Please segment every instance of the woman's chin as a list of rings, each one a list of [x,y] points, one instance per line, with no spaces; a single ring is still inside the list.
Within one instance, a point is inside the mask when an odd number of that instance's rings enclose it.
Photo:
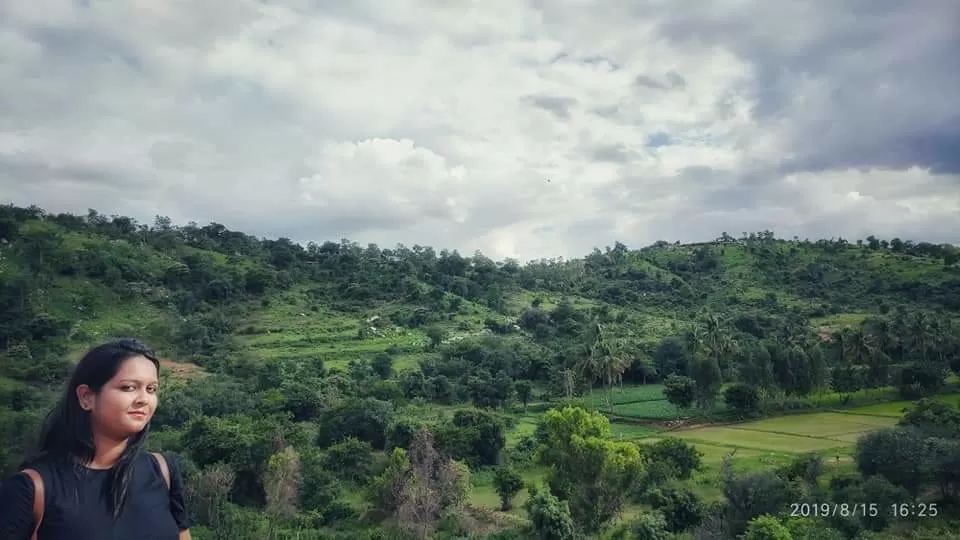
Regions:
[[[140,419],[136,419],[132,418],[123,424],[126,432],[127,431],[129,435],[127,436],[133,436],[145,430],[149,425],[150,418]]]

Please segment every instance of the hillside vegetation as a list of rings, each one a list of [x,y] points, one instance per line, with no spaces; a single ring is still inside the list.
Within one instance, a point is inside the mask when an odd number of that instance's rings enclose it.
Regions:
[[[960,362],[960,250],[955,246],[869,238],[855,241],[780,239],[767,230],[690,246],[662,241],[637,250],[618,243],[575,260],[499,261],[421,246],[363,247],[347,240],[299,245],[287,239],[258,239],[218,224],[177,226],[160,216],[149,226],[121,216],[49,214],[40,209],[0,206],[0,437],[0,474],[11,474],[29,449],[38,423],[75,360],[91,346],[115,337],[140,337],[162,354],[165,379],[150,445],[179,454],[186,470],[196,538],[737,538],[854,538],[951,537],[960,512],[960,411],[953,396]],[[790,512],[796,502],[881,504],[877,515],[830,515]],[[893,515],[894,505],[914,501],[937,511],[927,517]]]

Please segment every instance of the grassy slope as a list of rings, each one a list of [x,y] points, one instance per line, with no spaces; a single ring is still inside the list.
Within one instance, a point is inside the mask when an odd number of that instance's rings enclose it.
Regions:
[[[302,285],[272,298],[269,307],[252,306],[252,315],[238,326],[238,341],[263,358],[291,357],[296,358],[322,357],[332,366],[341,366],[351,359],[368,358],[391,347],[399,352],[399,367],[411,367],[422,356],[427,339],[422,329],[401,329],[388,322],[387,316],[392,310],[413,309],[421,306],[400,301],[370,305],[345,306],[326,300],[336,296],[335,290],[315,298],[307,292],[316,285]],[[780,305],[812,309],[823,305],[823,300],[801,297],[771,282],[771,278],[758,268],[756,256],[740,246],[728,246],[723,249],[721,272],[689,283],[705,306],[737,305],[760,308],[771,294]],[[610,332],[629,337],[638,344],[656,345],[663,337],[679,332],[693,321],[686,310],[641,302],[634,305],[614,307],[625,316],[625,322],[611,325]],[[851,246],[847,257],[864,279],[879,275],[889,279],[936,284],[950,277],[941,263],[921,258],[869,252]],[[865,301],[860,295],[854,295],[863,305],[845,307],[848,311],[811,319],[811,327],[835,329],[857,324],[876,310],[881,300],[903,303],[903,298],[885,298],[874,295]],[[483,330],[483,319],[504,317],[479,304],[464,301],[460,313],[441,323],[453,337],[475,335]],[[665,268],[669,261],[682,259],[691,248],[682,246],[643,255],[644,260],[635,260],[635,266],[666,282],[678,277]],[[555,307],[564,295],[521,290],[512,293],[507,299],[508,316],[517,316],[538,297],[544,309]],[[800,246],[791,264],[796,266],[815,260],[814,250]],[[604,304],[599,300],[572,295],[566,297],[579,307],[592,307]],[[357,339],[358,330],[373,326],[379,334]],[[368,324],[366,320],[379,315],[381,320]]]
[[[390,348],[397,352],[398,369],[411,368],[423,357],[427,338],[422,329],[402,329],[385,322],[392,310],[413,309],[420,306],[400,301],[371,305],[343,306],[334,290],[311,294],[319,284],[302,284],[249,307],[249,316],[237,325],[236,342],[259,358],[321,358],[331,367],[341,367],[351,360],[367,358]],[[692,440],[703,451],[708,470],[696,475],[695,484],[703,496],[716,497],[719,489],[716,471],[724,455],[737,448],[735,466],[741,470],[787,462],[796,452],[810,450],[848,457],[857,434],[893,423],[906,403],[887,403],[856,410],[772,419],[733,427],[709,427],[672,433]],[[74,330],[71,351],[74,356],[90,345],[112,336],[137,335],[162,345],[167,342],[175,322],[172,314],[140,300],[131,301],[117,297],[102,285],[78,278],[58,277],[47,298],[36,299],[48,313],[73,317],[81,312],[81,321]],[[665,283],[677,278],[691,286],[704,306],[742,305],[759,307],[772,295],[779,304],[809,308],[820,306],[823,301],[801,297],[780,287],[756,267],[756,259],[748,250],[734,246],[724,248],[720,275],[686,280],[666,269],[667,262],[681,258],[692,249],[683,246],[646,255],[635,265]],[[652,345],[690,324],[692,318],[687,311],[640,302],[633,306],[614,308],[626,315],[626,323],[612,326],[611,331],[630,335],[639,342]],[[920,258],[862,251],[851,248],[850,257],[857,257],[861,272],[890,279],[935,284],[949,278],[942,264]],[[618,389],[613,394],[616,415],[671,419],[677,413],[661,398],[659,385]],[[464,301],[460,313],[441,324],[455,337],[474,335],[482,330],[484,318],[503,318],[482,305]],[[872,296],[858,306],[845,306],[846,311],[811,320],[811,326],[836,328],[855,325],[871,314],[883,298]],[[511,315],[520,314],[538,297],[547,310],[558,304],[562,295],[518,290],[506,300]],[[617,439],[644,441],[657,438],[657,430],[624,421],[612,423],[612,432]],[[494,509],[497,501],[488,473],[475,474],[472,503]],[[517,425],[509,433],[508,442],[513,445],[522,436],[533,432],[539,413],[516,414]],[[70,234],[67,244],[76,249],[97,249],[105,240]],[[161,267],[171,263],[163,255],[150,252],[144,263]],[[567,298],[579,307],[598,306],[603,302],[573,295]],[[813,251],[802,247],[793,264],[813,261]],[[584,399],[593,407],[607,407],[600,392]],[[377,329],[373,335],[358,338],[359,330],[372,326]],[[203,252],[222,265],[227,262],[223,254]],[[542,478],[542,471],[526,471],[528,482]],[[453,410],[431,406],[430,413],[447,415]],[[849,463],[849,459],[841,459],[836,468]],[[827,404],[837,396],[824,396]],[[367,322],[377,315],[380,321]]]
[[[238,326],[237,342],[264,359],[283,357],[301,358],[322,357],[336,367],[352,359],[367,358],[390,347],[399,352],[399,367],[415,365],[427,340],[422,330],[396,329],[390,324],[380,327],[389,311],[422,307],[402,300],[374,305],[341,302],[339,291],[322,283],[303,284],[272,298],[269,306],[251,305],[251,315]],[[173,315],[144,301],[118,298],[101,284],[80,278],[57,277],[47,295],[33,301],[49,312],[73,318],[79,314],[82,321],[75,330],[71,352],[75,354],[109,336],[136,335],[149,339],[162,349],[175,322]],[[668,270],[671,261],[689,260],[695,246],[677,246],[627,255],[633,266],[660,283],[678,280],[690,286],[703,307],[721,307],[733,304],[758,307],[772,295],[782,305],[817,307],[821,300],[800,297],[780,285],[768,272],[757,267],[759,259],[745,247],[731,244],[720,251],[721,271],[685,278]],[[843,253],[840,275],[854,274],[862,282],[880,278],[891,281],[937,284],[954,277],[939,261],[911,256],[877,252],[850,246]],[[633,305],[614,308],[625,316],[624,323],[611,325],[611,331],[631,338],[634,342],[652,345],[690,324],[692,317],[687,309],[641,301]],[[160,270],[176,261],[151,249],[92,235],[67,232],[63,244],[71,252],[112,250],[117,253],[128,254],[142,266]],[[482,331],[484,318],[503,318],[480,304],[464,301],[459,314],[442,323],[453,336],[467,336]],[[875,310],[883,298],[876,295],[854,295],[862,304],[841,306],[847,311],[812,320],[812,326],[836,327],[855,324]],[[520,314],[537,297],[548,310],[556,305],[563,295],[522,290],[513,291],[506,300],[510,317]],[[788,257],[791,271],[817,259],[817,247],[780,245],[779,251],[794,253]],[[251,261],[241,258],[234,260],[215,252],[186,248],[221,265],[246,267]],[[367,319],[378,314],[382,319],[372,325],[382,334],[357,339],[358,329],[368,326]],[[578,307],[600,306],[600,300],[573,295],[567,297]],[[317,295],[308,294],[311,289],[322,291]],[[903,298],[888,298],[893,302],[903,302]],[[26,228],[42,226],[31,222]]]
[[[412,309],[418,306],[397,302],[368,305],[349,310],[326,304],[322,297],[310,294],[311,286],[302,285],[270,297],[267,306],[259,305],[251,306],[251,314],[238,325],[237,342],[262,359],[284,358],[297,359],[321,358],[327,366],[344,368],[350,360],[368,359],[391,348],[395,352],[396,368],[400,370],[415,367],[422,356],[429,341],[423,329],[411,329],[395,325],[388,318],[388,313],[398,309]],[[480,305],[464,301],[459,314],[438,325],[448,331],[450,338],[475,335],[483,330],[483,320],[488,317],[498,317],[496,313]],[[373,330],[362,337],[358,334],[364,328]]]

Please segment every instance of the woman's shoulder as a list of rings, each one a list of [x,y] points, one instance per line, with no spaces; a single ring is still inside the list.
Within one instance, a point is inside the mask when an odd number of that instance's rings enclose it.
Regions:
[[[22,492],[32,492],[33,488],[33,483],[31,478],[21,470],[0,479],[0,492],[8,495],[14,493],[18,494]]]
[[[63,460],[54,458],[53,456],[45,455],[38,455],[30,458],[23,462],[17,474],[19,474],[26,470],[33,470],[39,473],[41,477],[45,479],[52,475],[56,475],[66,467]]]
[[[11,504],[15,501],[32,501],[35,493],[35,487],[34,478],[24,471],[31,470],[38,472],[43,485],[47,484],[49,475],[47,468],[37,464],[33,464],[0,480],[0,507],[4,507]]]
[[[152,475],[158,475],[166,477],[179,473],[179,464],[174,454],[166,452],[141,451],[136,458],[136,462],[137,466],[150,470]]]
[[[3,479],[0,485],[0,522],[0,534],[8,535],[12,533],[16,535],[29,531],[33,520],[34,498],[34,486],[32,480],[25,474],[18,472]]]

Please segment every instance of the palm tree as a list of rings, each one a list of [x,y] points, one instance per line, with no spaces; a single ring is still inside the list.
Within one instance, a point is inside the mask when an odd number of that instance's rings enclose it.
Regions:
[[[875,337],[861,327],[850,332],[845,343],[848,349],[852,364],[869,366],[870,384],[868,387],[877,387],[884,380],[886,371],[882,369],[885,363],[884,358],[886,355],[881,351],[877,349]]]
[[[898,308],[891,322],[891,330],[895,336],[896,358],[898,363],[904,362],[904,355],[906,346],[908,342],[909,330],[909,326],[907,313],[901,308]]]
[[[926,364],[928,351],[930,343],[933,337],[931,330],[931,322],[929,317],[925,312],[917,311],[912,314],[908,321],[908,333],[910,340],[912,346],[919,352],[922,363]]]
[[[704,334],[704,342],[709,355],[716,359],[725,376],[729,374],[730,362],[731,358],[738,351],[738,344],[729,333],[722,327],[720,322],[716,315],[712,314],[707,317]]]
[[[942,313],[938,313],[938,315],[932,319],[931,329],[932,339],[932,351],[936,356],[938,366],[946,366],[949,364],[947,357],[953,335],[953,321],[949,319]]]
[[[589,384],[589,391],[592,397],[593,387],[593,382],[602,375],[601,362],[602,354],[605,341],[603,325],[599,322],[595,318],[588,330],[587,335],[587,344],[585,353],[578,362],[576,368]]]
[[[876,345],[876,341],[872,335],[861,328],[857,328],[849,332],[846,342],[852,363],[862,365],[868,364],[871,356]]]
[[[870,319],[866,326],[874,341],[877,348],[888,354],[894,351],[897,346],[897,337],[894,330],[894,326],[889,319],[884,318]]]
[[[685,341],[689,352],[691,356],[695,356],[704,349],[707,337],[703,327],[699,325],[695,325],[685,333]]]
[[[630,360],[623,352],[623,347],[618,344],[613,345],[605,343],[600,346],[598,361],[599,372],[602,378],[602,383],[606,386],[608,406],[612,414],[614,411],[614,407],[612,395],[614,385],[622,383],[622,375],[630,367]]]
[[[839,356],[837,361],[841,365],[845,364],[849,361],[848,352],[850,351],[851,329],[847,327],[844,327],[839,330],[832,333],[833,342],[835,345]]]

